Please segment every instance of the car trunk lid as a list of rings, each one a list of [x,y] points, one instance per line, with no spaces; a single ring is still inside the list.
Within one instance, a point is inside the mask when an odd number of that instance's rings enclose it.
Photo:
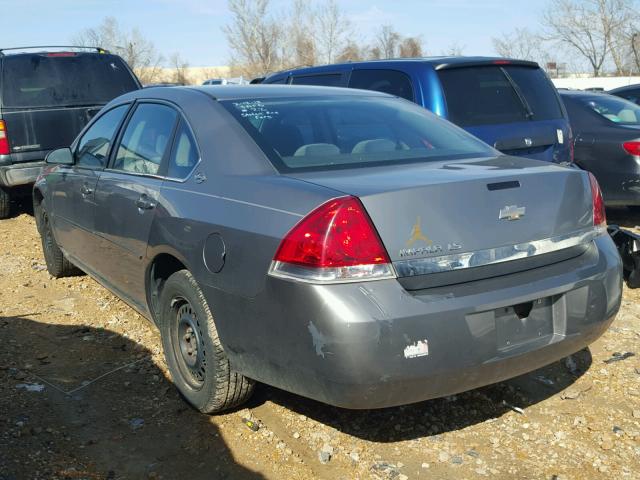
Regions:
[[[403,265],[399,276],[423,275],[424,268],[412,268],[410,262],[456,254],[480,253],[484,256],[500,255],[503,250],[515,245],[526,249],[531,241],[557,241],[588,230],[592,227],[592,201],[587,177],[581,171],[523,158],[502,156],[494,158],[397,166],[392,169],[380,168],[293,174],[296,178],[359,197],[376,227],[394,265]],[[484,265],[480,257],[477,266]],[[474,266],[473,261],[464,266]]]

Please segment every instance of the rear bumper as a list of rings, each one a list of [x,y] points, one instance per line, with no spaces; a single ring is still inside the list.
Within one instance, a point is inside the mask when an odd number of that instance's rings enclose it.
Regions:
[[[34,183],[40,173],[42,168],[45,164],[44,160],[35,162],[19,163],[8,165],[0,166],[0,186],[4,186],[9,187],[30,184]]]
[[[250,301],[236,299],[232,307],[220,309],[217,325],[233,367],[252,378],[332,405],[357,409],[386,407],[411,403],[452,394],[508,379],[556,361],[587,346],[604,332],[619,309],[622,289],[621,260],[612,241],[607,235],[596,238],[591,247],[581,256],[541,268],[484,280],[408,293],[396,280],[325,286],[308,285],[272,278],[268,279],[265,295]],[[508,307],[529,302],[540,307],[521,320]],[[206,295],[220,296],[204,289]]]

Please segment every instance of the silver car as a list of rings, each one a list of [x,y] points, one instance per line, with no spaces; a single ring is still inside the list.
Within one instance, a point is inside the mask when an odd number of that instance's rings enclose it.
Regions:
[[[411,403],[464,391],[526,373],[584,348],[604,332],[621,306],[621,260],[607,232],[602,197],[596,180],[586,172],[534,160],[503,155],[452,124],[407,101],[376,92],[318,87],[277,86],[225,87],[148,88],[121,96],[103,108],[69,148],[53,151],[34,191],[35,213],[49,272],[57,277],[84,270],[160,327],[167,363],[177,387],[191,404],[203,412],[217,412],[244,402],[257,380],[325,403],[351,408],[376,408]]]

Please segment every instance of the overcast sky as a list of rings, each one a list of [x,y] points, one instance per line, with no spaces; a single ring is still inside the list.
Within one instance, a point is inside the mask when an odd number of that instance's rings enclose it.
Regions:
[[[138,27],[146,37],[153,41],[159,51],[166,56],[178,51],[192,66],[214,66],[227,64],[229,54],[221,27],[232,20],[225,0],[25,0],[19,2],[13,0],[0,0],[0,47],[15,46],[68,44],[73,35],[84,28],[98,25],[105,16],[113,16],[126,28]],[[403,35],[422,35],[428,55],[442,54],[453,43],[463,47],[463,53],[469,55],[495,54],[490,38],[517,27],[527,27],[533,30],[538,29],[540,12],[545,4],[545,0],[338,0],[339,4],[352,22],[357,37],[365,43],[382,24],[391,24]],[[271,0],[275,11],[284,11],[290,0]]]

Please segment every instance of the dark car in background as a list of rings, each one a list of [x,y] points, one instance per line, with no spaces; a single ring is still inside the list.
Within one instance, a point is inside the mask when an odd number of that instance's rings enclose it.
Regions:
[[[608,91],[607,93],[620,97],[637,104],[640,104],[640,84],[634,84],[616,88]]]
[[[592,92],[561,90],[560,94],[568,112],[575,138],[575,163],[580,167],[593,173],[596,177],[602,188],[605,203],[609,206],[623,206],[640,207],[640,106],[616,96]]]
[[[58,47],[0,49],[0,219],[9,216],[11,195],[31,190],[13,188],[31,184],[36,180],[47,153],[51,150],[69,145],[90,119],[108,102],[121,94],[141,88],[139,81],[123,59],[98,48]]]
[[[385,60],[347,63],[289,70],[271,74],[261,81],[266,84],[319,85],[373,90],[391,94],[414,102],[460,126],[503,153],[559,163],[572,162],[571,132],[565,110],[552,83],[537,63],[503,58],[473,57],[435,57],[428,58]]]
[[[56,277],[72,273],[74,264],[90,274],[159,326],[171,377],[185,398],[201,411],[216,412],[244,402],[257,381],[338,406],[353,408],[387,407],[452,394],[520,375],[580,350],[600,336],[618,311],[622,294],[621,261],[612,239],[607,235],[604,208],[597,183],[590,173],[541,161],[503,155],[460,128],[407,101],[376,92],[338,88],[260,85],[145,89],[122,96],[108,104],[70,147],[49,153],[45,170],[34,187],[34,211],[49,272]]]

